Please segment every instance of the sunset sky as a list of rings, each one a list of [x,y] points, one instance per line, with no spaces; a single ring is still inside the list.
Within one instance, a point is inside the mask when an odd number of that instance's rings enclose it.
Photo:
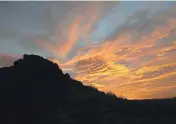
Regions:
[[[126,97],[129,99],[140,99],[157,98],[176,97],[176,2],[70,2],[66,2],[0,2],[0,67],[12,65],[14,61],[21,57],[24,54],[37,54],[49,59],[57,63],[63,71],[68,73],[74,78],[81,81],[87,85],[91,85],[103,91],[110,91],[118,95]]]

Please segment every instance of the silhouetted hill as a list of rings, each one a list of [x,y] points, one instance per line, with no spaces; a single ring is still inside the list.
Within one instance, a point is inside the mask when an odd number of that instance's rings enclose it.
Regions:
[[[83,85],[82,83],[71,78],[70,78],[69,74],[64,74],[57,64],[53,63],[50,61],[39,56],[33,55],[24,55],[23,58],[16,61],[13,66],[9,67],[0,68],[0,85],[1,97],[0,117],[3,124],[17,124],[21,123],[26,124],[152,124],[150,123],[156,124],[158,123],[163,124],[167,123],[174,124],[176,123],[176,99],[152,100],[140,100],[142,101],[132,100],[132,101],[119,98],[114,95],[110,93],[106,94],[97,90],[97,89],[92,87]]]

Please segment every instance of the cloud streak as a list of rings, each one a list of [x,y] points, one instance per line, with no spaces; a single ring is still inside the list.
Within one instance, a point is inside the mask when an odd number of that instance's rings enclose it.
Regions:
[[[75,45],[76,44],[80,42],[86,42],[82,44],[86,44],[87,41],[89,37],[93,31],[93,26],[96,22],[98,18],[99,17],[103,7],[99,6],[95,9],[91,10],[91,8],[87,8],[89,11],[83,14],[78,15],[76,19],[67,27],[63,27],[60,25],[59,24],[57,30],[59,30],[59,33],[62,33],[60,34],[58,34],[56,30],[55,40],[47,41],[43,41],[37,40],[36,42],[39,46],[43,47],[48,50],[55,54],[59,57],[63,59],[67,58],[69,53]],[[61,35],[64,36],[64,34],[66,31],[66,36],[64,37],[60,37]],[[61,29],[58,29],[59,27]]]

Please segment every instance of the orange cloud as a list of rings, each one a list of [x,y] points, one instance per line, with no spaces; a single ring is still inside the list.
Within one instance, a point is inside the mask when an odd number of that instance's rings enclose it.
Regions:
[[[56,30],[56,34],[56,41],[42,41],[38,40],[36,41],[37,45],[38,45],[48,50],[58,57],[59,57],[64,60],[71,51],[74,46],[77,42],[84,42],[79,40],[82,39],[85,41],[87,41],[93,30],[93,26],[96,21],[97,21],[98,17],[100,17],[100,12],[101,14],[102,7],[101,6],[98,8],[94,9],[91,11],[86,11],[88,12],[84,14],[86,15],[79,15],[74,22],[67,27],[62,27],[60,24],[57,28],[57,30],[61,30],[60,34],[59,35]],[[88,17],[88,19],[84,16],[87,15]],[[62,33],[63,33],[62,39],[61,37]],[[66,32],[66,38],[64,35]],[[90,8],[87,10],[91,10]]]
[[[169,45],[160,45],[160,41],[170,37],[170,35],[176,28],[176,20],[175,16],[169,16],[164,17],[160,14],[155,21],[160,18],[164,23],[158,23],[153,27],[149,29],[150,33],[145,34],[139,36],[138,40],[132,38],[137,35],[135,31],[144,31],[143,26],[146,23],[136,26],[136,27],[123,30],[123,29],[118,32],[116,39],[104,41],[103,44],[92,44],[83,48],[80,48],[75,56],[70,59],[69,61],[62,63],[56,60],[52,60],[60,65],[63,70],[67,71],[71,71],[76,73],[74,78],[81,81],[87,85],[92,85],[96,87],[100,90],[107,91],[112,91],[118,95],[122,93],[126,97],[130,99],[138,98],[138,99],[151,97],[156,91],[168,89],[172,86],[163,86],[163,84],[157,88],[157,83],[161,83],[161,80],[171,80],[172,77],[176,75],[175,68],[176,70],[176,60],[172,58],[176,55],[176,54],[170,52],[176,51],[176,45],[175,38]],[[74,44],[78,42],[78,40],[82,39],[87,40],[93,31],[92,26],[96,21],[98,17],[99,12],[93,14],[85,25],[81,23],[85,21],[84,16],[80,16],[77,20],[75,20],[69,28],[68,37],[66,42],[47,43],[41,44],[45,47],[54,53],[54,55],[60,56],[61,54],[64,58],[71,51]],[[154,94],[153,97],[157,97]],[[175,84],[172,85],[175,87]],[[147,87],[151,86],[152,88]]]

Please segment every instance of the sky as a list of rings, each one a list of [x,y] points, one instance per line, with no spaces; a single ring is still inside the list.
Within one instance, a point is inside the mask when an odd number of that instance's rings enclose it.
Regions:
[[[40,55],[58,64],[61,69],[66,73],[70,73],[71,77],[81,81],[86,85],[90,85],[106,92],[112,92],[118,96],[122,96],[131,99],[146,99],[176,97],[176,12],[176,2],[132,2],[134,1],[128,2],[123,1],[113,2],[105,1],[107,2],[83,2],[56,1],[54,2],[0,2],[0,67],[9,66],[13,65],[13,62],[20,58],[24,54],[33,54]]]

